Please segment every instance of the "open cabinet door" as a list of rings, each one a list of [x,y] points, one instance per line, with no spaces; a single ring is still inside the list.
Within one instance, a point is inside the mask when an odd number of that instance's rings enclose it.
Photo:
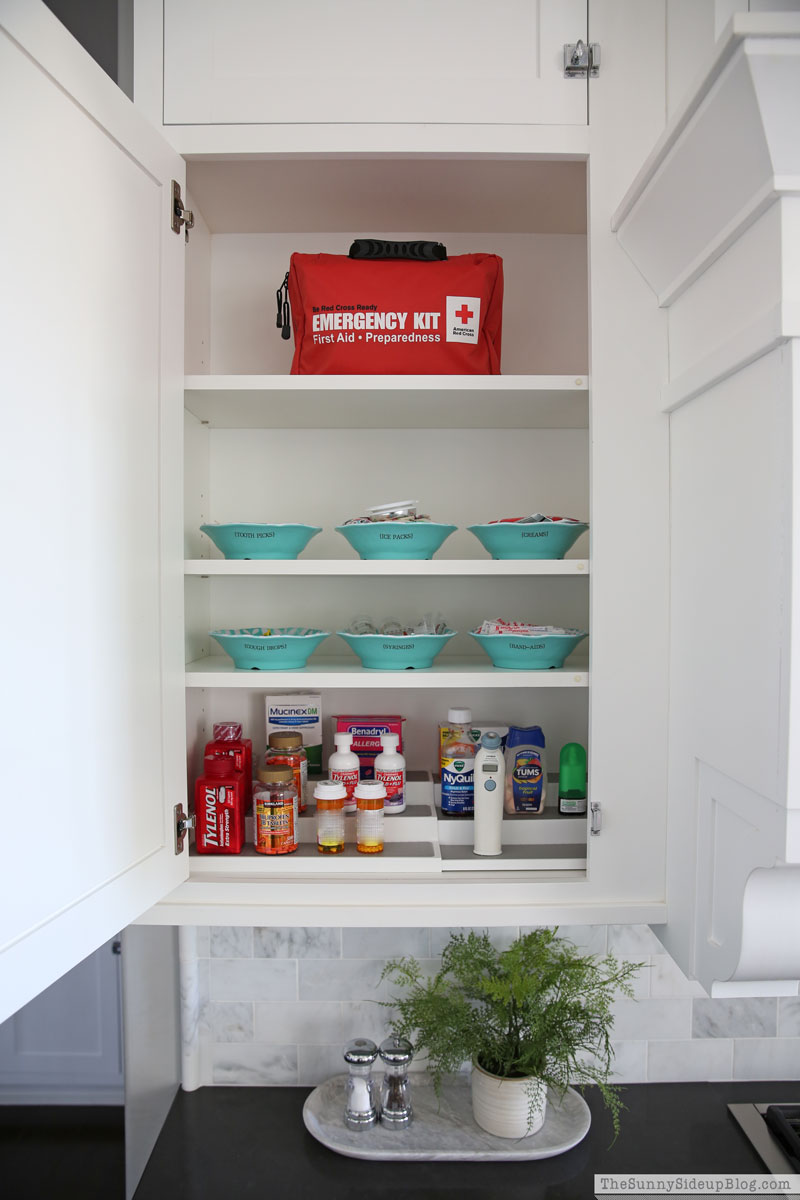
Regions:
[[[181,454],[184,238],[170,231],[171,179],[183,181],[183,163],[43,5],[33,0],[0,0],[0,241],[0,360],[3,449],[0,485],[5,573],[3,589],[2,729],[5,752],[0,859],[0,1020],[8,1016],[182,881],[188,873],[187,853],[175,854],[173,807],[185,797],[182,619]]]

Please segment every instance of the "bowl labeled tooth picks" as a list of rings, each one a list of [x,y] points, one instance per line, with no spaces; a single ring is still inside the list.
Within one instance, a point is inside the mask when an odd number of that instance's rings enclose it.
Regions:
[[[250,628],[212,631],[210,635],[232,659],[236,668],[244,670],[293,670],[305,667],[312,652],[330,635],[328,631],[314,629],[254,627]]]
[[[226,559],[241,560],[295,559],[317,533],[321,532],[321,527],[294,523],[278,524],[232,523],[228,524],[207,524],[200,527]]]

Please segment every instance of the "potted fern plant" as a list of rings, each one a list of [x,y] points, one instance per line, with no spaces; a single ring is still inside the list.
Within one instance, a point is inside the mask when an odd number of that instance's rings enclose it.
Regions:
[[[466,1061],[472,1064],[473,1114],[478,1125],[497,1136],[517,1138],[535,1133],[544,1123],[548,1088],[559,1102],[569,1085],[597,1084],[612,1117],[616,1137],[622,1105],[617,1089],[609,1083],[613,1053],[610,1042],[613,1019],[611,1004],[616,994],[633,995],[631,981],[640,964],[587,955],[549,929],[539,929],[519,937],[505,952],[495,949],[487,935],[453,933],[443,953],[441,967],[433,978],[425,977],[416,959],[404,958],[388,962],[382,975],[404,991],[386,1003],[397,1011],[391,1030],[410,1039],[418,1052],[425,1051],[437,1095],[445,1074],[459,1070]]]

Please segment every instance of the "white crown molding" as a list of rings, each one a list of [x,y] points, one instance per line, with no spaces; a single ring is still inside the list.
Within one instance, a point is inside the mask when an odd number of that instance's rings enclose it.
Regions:
[[[612,223],[619,240],[664,307],[668,307],[780,197],[800,195],[800,142],[796,135],[796,115],[800,109],[800,14],[739,14],[731,21],[701,79],[656,145],[614,215]]]

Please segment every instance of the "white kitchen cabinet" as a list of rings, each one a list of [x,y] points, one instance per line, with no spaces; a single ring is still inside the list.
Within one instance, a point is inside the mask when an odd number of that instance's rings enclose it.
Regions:
[[[411,769],[434,769],[436,729],[450,704],[471,703],[477,718],[543,724],[556,750],[565,740],[587,741],[589,665],[585,651],[557,672],[496,672],[463,632],[425,673],[366,671],[336,637],[327,640],[302,672],[259,675],[236,671],[208,635],[208,629],[265,622],[344,629],[358,611],[407,619],[440,609],[452,627],[466,631],[494,611],[537,611],[541,620],[589,628],[588,536],[578,542],[570,559],[556,563],[491,563],[465,525],[529,507],[545,494],[554,511],[589,515],[585,173],[583,164],[390,161],[313,163],[315,194],[325,194],[324,208],[308,203],[309,165],[290,162],[191,163],[186,181],[198,224],[189,242],[189,292],[208,298],[187,322],[187,360],[198,372],[187,377],[186,561],[187,713],[193,775],[215,719],[240,718],[264,754],[264,695],[289,689],[322,690],[326,753],[332,748],[328,715],[337,712],[402,712],[406,753]],[[355,207],[365,228],[400,238],[434,226],[452,253],[483,247],[503,254],[507,265],[504,363],[512,373],[498,377],[288,377],[292,346],[281,340],[273,322],[274,294],[296,244],[341,252],[361,227],[349,225]],[[147,919],[187,919],[210,882],[221,904],[246,907],[253,921],[261,919],[252,904],[253,886],[267,887],[282,923],[291,922],[311,877],[326,878],[329,916],[356,921],[366,872],[378,922],[409,920],[403,889],[432,907],[432,922],[457,920],[443,883],[436,822],[416,834],[410,812],[388,826],[389,845],[379,867],[356,858],[330,865],[306,856],[270,862],[252,854],[237,861],[193,859],[189,882]],[[360,562],[333,526],[384,496],[418,495],[425,510],[461,527],[430,563]],[[326,526],[296,562],[226,563],[199,529],[202,522],[239,519],[244,512]],[[532,841],[530,883],[542,868],[551,879],[586,876],[586,822],[561,822],[569,849],[554,857],[554,821],[526,823]],[[392,852],[407,853],[413,835],[428,838],[430,851],[395,861]],[[400,226],[406,198],[414,196],[413,226]],[[452,233],[437,222],[458,209],[459,229]],[[458,230],[480,228],[490,212],[492,231],[472,236]],[[275,206],[254,203],[264,193],[281,197]],[[512,893],[497,870],[501,903]],[[304,202],[307,233],[294,232]],[[544,182],[551,198],[546,206],[537,191]],[[431,805],[431,784],[418,806]]]
[[[0,1103],[5,1104],[122,1104],[124,1087],[122,1059],[120,941],[114,938],[86,958],[6,1021],[0,1024]]]
[[[163,7],[163,119],[166,126],[326,123],[368,123],[386,126],[409,123],[466,124],[513,122],[521,124],[587,124],[587,81],[564,78],[562,45],[587,39],[587,0],[499,0],[490,7],[478,0],[409,0],[400,10],[362,0],[295,0],[290,5],[247,0],[197,6],[189,0],[165,0]]]
[[[303,154],[286,154],[287,127],[254,125],[245,144],[217,126],[164,128],[188,158],[187,186],[196,221],[188,249],[186,420],[186,565],[187,719],[191,779],[215,719],[241,719],[263,749],[263,695],[280,689],[322,689],[324,711],[397,711],[404,714],[410,767],[434,767],[436,724],[451,703],[467,703],[481,717],[545,725],[555,761],[564,740],[591,740],[592,795],[624,838],[600,835],[568,869],[473,872],[473,877],[377,874],[368,887],[371,923],[406,924],[424,907],[427,922],[439,924],[576,919],[659,919],[663,870],[663,804],[641,801],[637,777],[663,776],[664,654],[657,613],[665,600],[666,430],[637,405],[642,389],[656,392],[663,346],[660,314],[639,307],[645,291],[608,233],[610,203],[660,127],[663,78],[640,65],[635,82],[642,99],[637,127],[618,133],[626,92],[621,78],[598,94],[597,147],[615,145],[614,158],[585,173],[591,140],[568,133],[554,144],[552,128],[471,127],[467,154],[450,128],[392,129],[394,154],[385,154],[385,128],[327,128],[313,155],[313,132],[302,142]],[[454,252],[480,248],[503,254],[506,265],[503,376],[493,379],[287,378],[292,350],[274,329],[274,294],[294,248],[344,252],[353,236],[366,232],[394,237],[437,236]],[[331,638],[302,673],[254,677],[233,671],[208,637],[209,628],[265,622],[343,628],[357,611],[408,616],[438,607],[462,631],[495,611],[532,611],[543,620],[586,627],[591,605],[591,651],[613,664],[597,685],[580,653],[559,673],[493,672],[462,634],[424,676],[366,672]],[[342,862],[339,875],[248,861],[216,863],[193,859],[189,880],[144,916],[147,921],[305,922],[363,923],[364,882]],[[492,564],[464,528],[469,522],[539,506],[591,516],[625,512],[626,538],[606,525],[606,558],[589,600],[587,551],[578,545],[566,565]],[[358,563],[332,526],[389,493],[418,495],[427,511],[461,526],[431,564]],[[263,517],[326,525],[296,563],[225,564],[198,531],[202,521]],[[598,5],[594,25],[623,47],[628,5]],[[604,473],[589,445],[637,446],[638,460]],[[658,33],[662,5],[639,11],[639,33]],[[588,286],[585,204],[587,189],[596,276]],[[531,832],[542,843],[540,869],[552,854],[553,822]],[[616,689],[642,690],[648,701],[632,716]],[[648,569],[630,573],[630,546],[649,545]],[[623,358],[637,371],[634,389],[619,384]],[[653,668],[643,680],[635,644],[647,648]],[[224,153],[247,144],[250,156],[229,162]],[[628,589],[621,604],[613,548]],[[589,307],[604,344],[596,345],[589,326]],[[587,392],[590,353],[599,365]]]
[[[683,968],[717,994],[746,994],[754,980],[767,980],[772,993],[796,994],[800,972],[800,935],[793,917],[800,891],[800,786],[797,775],[798,731],[798,447],[796,421],[799,382],[800,152],[795,119],[800,103],[800,13],[738,14],[701,84],[680,108],[614,216],[619,236],[668,316],[670,352],[660,406],[670,425],[670,743],[667,901],[670,921],[658,935]]]
[[[16,752],[9,760],[3,815],[0,1015],[6,1017],[88,955],[185,876],[185,866],[174,854],[170,815],[183,786],[184,721],[179,634],[182,624],[180,555],[183,248],[168,230],[170,179],[183,173],[183,163],[42,5],[10,2],[0,5],[0,86],[4,113],[0,141],[4,169],[15,185],[2,188],[3,286],[1,325],[5,448],[2,487],[8,572],[4,587],[4,729]]]
[[[67,314],[80,313],[78,294],[42,310],[81,266],[95,309],[69,326],[85,334],[52,358],[39,325],[34,349],[22,322],[32,311],[18,303],[7,322],[37,461],[63,471],[48,492],[38,486],[12,490],[7,505],[24,502],[39,522],[55,510],[73,518],[64,448],[87,451],[78,492],[84,498],[69,531],[118,511],[97,503],[100,490],[125,481],[135,454],[135,490],[125,493],[125,521],[80,540],[79,570],[61,558],[58,663],[16,660],[21,711],[40,711],[39,687],[58,679],[56,718],[93,717],[108,738],[97,760],[80,836],[69,834],[66,805],[47,814],[57,820],[53,841],[37,843],[23,820],[6,846],[17,875],[7,875],[13,896],[35,868],[34,911],[8,905],[3,991],[12,1010],[114,929],[136,919],[152,923],[498,924],[664,920],[667,655],[667,421],[656,409],[665,358],[664,317],[610,230],[610,213],[663,123],[663,74],[632,54],[625,70],[593,80],[593,125],[563,134],[560,127],[407,125],[388,156],[381,127],[330,129],[297,135],[310,159],[286,152],[295,131],[258,126],[255,158],[225,162],[216,146],[197,152],[195,129],[187,188],[198,208],[189,247],[168,229],[166,186],[184,165],[163,145],[143,172],[145,191],[125,224],[128,187],[111,183],[112,164],[78,156],[78,134],[59,120],[41,119],[45,100],[32,87],[61,97],[71,117],[94,112],[88,128],[118,155],[124,177],[144,156],[123,149],[127,136],[162,145],[55,22],[37,6],[5,3],[9,107],[31,116],[6,161],[47,163],[49,186],[38,192],[39,224],[54,247],[44,258],[18,251],[13,273],[20,298],[33,278],[40,309],[55,336]],[[263,693],[288,686],[324,686],[326,712],[383,706],[408,714],[411,767],[430,767],[436,722],[455,698],[479,714],[538,722],[560,740],[586,740],[590,746],[591,799],[601,805],[604,824],[588,839],[585,869],[272,878],[231,861],[224,877],[172,848],[174,806],[184,800],[214,718],[241,715],[254,733],[263,715]],[[368,223],[378,233],[437,233],[455,250],[477,246],[505,256],[507,291],[503,377],[479,381],[293,380],[274,325],[274,294],[291,251],[310,237],[343,249]],[[443,607],[461,630],[497,607],[535,606],[547,619],[591,628],[589,674],[586,665],[546,679],[495,673],[454,643],[439,671],[386,678],[322,663],[319,671],[257,680],[214,668],[207,630],[269,605],[271,618],[317,613],[336,627],[358,609]],[[434,562],[391,574],[358,566],[330,527],[369,501],[409,488],[460,532]],[[584,568],[550,573],[491,568],[463,528],[472,518],[543,506],[576,510],[592,520],[591,580]],[[270,571],[201,570],[200,521],[278,502],[280,511],[327,526],[298,563]],[[187,256],[185,548],[181,553],[176,489],[182,480],[176,335],[181,301],[137,288],[154,260],[174,283]],[[593,5],[593,34],[620,53],[644,36],[659,39],[664,5],[607,0]],[[29,546],[18,577],[29,581],[13,619],[49,621],[50,567]],[[85,663],[69,672],[82,602],[90,592],[99,632],[138,633],[112,656],[97,640],[81,642]],[[112,331],[145,322],[150,341],[114,366]],[[124,382],[127,422],[106,421],[101,401]],[[79,251],[54,281],[31,272],[58,260],[59,239]],[[54,226],[46,198],[82,186]],[[31,220],[29,200],[17,194],[6,230]],[[325,204],[311,202],[303,171],[319,173]],[[64,771],[74,724],[50,748]],[[574,215],[588,194],[587,254]],[[97,242],[94,199],[111,231]],[[356,464],[329,486],[331,461]],[[74,825],[82,789],[69,791],[69,817]],[[120,893],[112,903],[102,885],[117,875]],[[135,861],[123,868],[113,847],[124,847]],[[178,662],[185,623],[188,674]],[[138,219],[148,235],[143,246],[132,235]],[[126,886],[144,868],[147,889]],[[138,610],[133,600],[136,582],[147,586]],[[117,263],[119,247],[128,247],[132,265]],[[122,294],[132,302],[128,318],[121,318]]]

